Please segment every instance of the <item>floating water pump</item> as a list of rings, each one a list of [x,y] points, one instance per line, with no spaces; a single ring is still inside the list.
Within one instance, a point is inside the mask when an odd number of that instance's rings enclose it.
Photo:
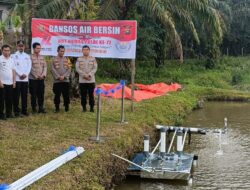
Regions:
[[[131,161],[114,154],[111,155],[128,162],[130,165],[128,168],[128,175],[137,175],[142,178],[159,179],[184,180],[188,182],[188,183],[192,182],[192,177],[191,173],[194,163],[198,160],[198,156],[191,153],[184,152],[184,147],[187,136],[189,136],[189,145],[191,142],[191,136],[194,134],[205,135],[208,133],[219,133],[220,135],[226,133],[227,127],[227,120],[225,117],[224,122],[224,129],[211,129],[213,130],[198,128],[186,127],[170,126],[156,125],[156,129],[160,130],[160,138],[158,142],[154,148],[152,152],[150,152],[150,140],[149,135],[144,135],[144,151],[136,154]],[[176,138],[176,151],[172,151],[174,142]],[[167,139],[169,133],[173,133],[172,139]],[[159,152],[155,151],[159,148]]]

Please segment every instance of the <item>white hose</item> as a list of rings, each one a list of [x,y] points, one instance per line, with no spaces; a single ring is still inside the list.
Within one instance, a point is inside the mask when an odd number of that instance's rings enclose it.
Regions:
[[[80,147],[77,147],[73,149],[75,150],[71,150],[58,157],[57,158],[42,166],[28,174],[8,186],[7,190],[21,190],[27,187],[32,184],[46,175],[50,173],[69,161],[81,154],[85,151],[84,148]]]

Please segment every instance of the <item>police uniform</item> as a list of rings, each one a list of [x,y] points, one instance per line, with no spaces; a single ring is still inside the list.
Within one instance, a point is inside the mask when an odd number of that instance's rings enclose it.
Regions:
[[[28,115],[27,110],[27,106],[28,86],[28,77],[31,70],[31,61],[30,56],[26,53],[17,51],[16,53],[12,55],[13,60],[14,58],[16,73],[16,87],[14,90],[13,100],[14,112],[17,117],[20,114],[19,101],[21,95],[21,113],[24,115]],[[23,76],[25,75],[26,77]]]
[[[76,71],[78,72],[79,76],[79,84],[81,99],[81,104],[84,112],[85,111],[86,111],[87,98],[87,94],[89,96],[89,100],[90,110],[93,111],[95,102],[94,103],[94,99],[95,79],[95,74],[97,70],[97,63],[95,58],[91,56],[87,57],[82,56],[84,57],[78,57],[76,64]],[[89,80],[86,78],[90,77],[90,79]]]
[[[11,57],[7,58],[2,55],[0,57],[0,80],[2,84],[5,87],[0,87],[0,119],[4,119],[9,117],[13,117],[12,113],[13,99],[13,85],[15,82],[14,76],[13,76],[15,68],[15,64],[13,59]]]
[[[31,57],[32,64],[31,71],[29,75],[29,88],[31,96],[31,101],[32,111],[35,112],[36,112],[37,103],[39,108],[38,112],[42,112],[41,113],[45,112],[44,109],[44,101],[45,85],[44,78],[46,77],[47,73],[47,65],[45,60],[43,56],[39,55],[32,54]],[[39,79],[38,77],[43,75],[43,79]]]
[[[66,111],[70,110],[69,109],[70,100],[69,95],[69,88],[70,86],[69,81],[70,83],[69,79],[71,71],[71,66],[68,59],[65,57],[61,57],[58,56],[54,57],[52,65],[52,74],[54,79],[53,90],[54,94],[55,94],[54,98],[54,102],[56,110],[57,113],[59,110],[60,98],[61,94],[62,94],[64,102],[65,110]],[[58,79],[62,76],[65,78],[62,80]]]

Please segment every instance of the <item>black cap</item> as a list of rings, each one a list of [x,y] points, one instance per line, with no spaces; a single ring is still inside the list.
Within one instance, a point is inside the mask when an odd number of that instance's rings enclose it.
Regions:
[[[17,43],[17,45],[24,45],[24,41],[22,40],[18,40]]]

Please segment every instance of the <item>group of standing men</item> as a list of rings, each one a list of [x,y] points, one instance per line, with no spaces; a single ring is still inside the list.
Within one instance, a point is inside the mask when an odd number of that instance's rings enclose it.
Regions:
[[[31,103],[32,113],[46,113],[44,106],[45,81],[47,74],[47,64],[44,56],[40,55],[41,49],[41,45],[37,43],[32,44],[33,52],[31,56],[24,52],[25,49],[24,42],[20,40],[17,43],[17,52],[11,55],[11,47],[8,45],[3,45],[1,49],[3,54],[0,57],[0,119],[5,120],[8,118],[23,116],[28,116],[27,101],[29,90],[31,97]],[[71,65],[69,59],[64,56],[65,50],[65,46],[59,45],[57,49],[58,54],[52,60],[51,69],[54,80],[53,87],[55,111],[56,113],[60,111],[60,101],[61,95],[63,96],[65,112],[69,112],[70,96],[69,98],[70,83]],[[79,75],[79,84],[81,99],[82,111],[87,112],[87,95],[89,98],[90,111],[94,113],[94,104],[95,74],[97,70],[97,63],[95,58],[90,55],[90,47],[85,45],[82,49],[83,56],[79,57],[76,62],[75,68]],[[21,108],[20,110],[19,103],[20,98],[21,100]]]

